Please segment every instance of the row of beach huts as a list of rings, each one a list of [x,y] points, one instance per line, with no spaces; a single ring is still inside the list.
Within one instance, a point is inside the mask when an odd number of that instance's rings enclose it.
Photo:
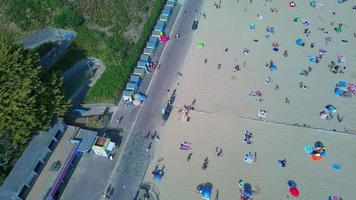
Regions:
[[[129,81],[126,85],[126,89],[123,91],[122,96],[125,102],[130,103],[137,105],[141,104],[144,99],[144,96],[138,93],[138,89],[145,75],[148,71],[149,66],[151,61],[151,58],[155,52],[155,51],[166,28],[168,22],[173,12],[173,10],[178,0],[167,0],[166,4],[163,9],[159,18],[146,45],[134,70],[133,74],[131,74]]]

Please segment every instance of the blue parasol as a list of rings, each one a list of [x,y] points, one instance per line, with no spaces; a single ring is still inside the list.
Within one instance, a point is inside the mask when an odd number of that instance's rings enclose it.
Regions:
[[[342,90],[338,88],[335,88],[334,93],[337,95],[341,95],[342,94]]]
[[[292,180],[288,180],[288,182],[287,183],[290,188],[296,188],[297,186],[296,182]]]
[[[303,40],[299,38],[299,39],[296,40],[296,44],[299,46],[304,46],[304,41]]]
[[[244,186],[243,195],[248,198],[250,198],[251,197],[253,193],[251,184],[247,183],[245,183]]]
[[[273,64],[272,63],[269,67],[270,70],[272,71],[276,71],[277,70],[277,66]]]

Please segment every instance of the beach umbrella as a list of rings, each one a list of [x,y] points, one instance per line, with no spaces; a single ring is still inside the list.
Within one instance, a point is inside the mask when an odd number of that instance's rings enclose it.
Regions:
[[[299,46],[304,46],[304,41],[303,40],[299,38],[299,39],[296,40],[296,44]]]
[[[297,186],[298,185],[294,182],[296,181],[290,180],[289,179],[287,183],[290,188],[296,188]]]
[[[300,193],[298,189],[296,188],[291,188],[290,187],[289,192],[293,197],[299,197]]]
[[[273,51],[278,52],[279,50],[280,49],[275,47],[274,46]]]
[[[204,43],[198,43],[196,47],[199,48],[203,48],[205,46]]]
[[[336,111],[336,109],[333,105],[329,104],[325,106],[325,108],[328,112],[335,113]]]
[[[246,153],[244,157],[244,161],[248,164],[252,164],[253,160],[253,156],[251,152],[247,152],[249,153]]]
[[[292,20],[295,22],[301,22],[301,17],[296,17]]]
[[[296,7],[296,3],[293,1],[292,0],[289,4],[289,7],[293,8]]]
[[[254,24],[250,24],[249,28],[252,29],[250,30],[256,29],[256,25]]]
[[[164,44],[165,43],[169,40],[169,37],[165,36],[161,36],[160,38],[160,42],[161,40]]]
[[[277,70],[277,66],[273,64],[269,66],[269,69],[272,71],[276,71]]]
[[[342,94],[342,90],[338,88],[335,88],[334,93],[337,95],[341,95]]]
[[[308,59],[310,63],[316,63],[316,56],[308,56]]]

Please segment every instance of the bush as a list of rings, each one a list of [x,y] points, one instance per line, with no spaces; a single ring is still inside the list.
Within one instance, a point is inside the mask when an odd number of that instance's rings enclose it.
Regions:
[[[60,12],[53,16],[53,22],[56,27],[65,28],[71,27],[74,28],[79,26],[84,23],[84,19],[81,15],[74,7],[67,5],[60,10]]]

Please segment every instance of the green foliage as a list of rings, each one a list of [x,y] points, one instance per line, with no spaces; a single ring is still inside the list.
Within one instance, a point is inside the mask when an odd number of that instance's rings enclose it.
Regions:
[[[132,44],[132,43],[117,35],[112,36],[115,38],[107,39],[107,46],[110,50],[106,52],[103,60],[107,67],[101,78],[97,81],[93,88],[91,88],[86,98],[86,102],[113,102],[120,94],[123,89],[130,74],[133,70],[133,66],[134,66],[147,41],[156,22],[159,17],[161,10],[165,4],[166,0],[156,0],[153,5],[152,9],[151,14],[148,18],[144,26],[140,37],[136,44]],[[118,59],[114,58],[119,55]]]
[[[66,51],[59,59],[53,67],[55,69],[59,70],[63,72],[71,67],[78,61],[87,57],[86,52],[85,50],[80,47],[74,42],[71,45]]]
[[[50,21],[50,16],[54,11],[62,6],[61,0],[4,0],[4,5],[6,6],[5,10],[6,16],[23,30],[28,31],[36,29],[41,28],[45,25]]]
[[[56,15],[53,16],[53,22],[56,27],[64,28],[68,28],[70,27],[74,28],[80,26],[84,21],[84,19],[78,11],[73,7],[69,5],[65,5]]]
[[[79,10],[86,16],[88,16],[91,21],[98,24],[100,26],[104,27],[110,25],[113,21],[112,22],[114,15],[115,17],[115,9],[111,9],[114,7],[114,2],[111,0],[79,0],[76,5]]]
[[[26,50],[3,39],[0,40],[0,108],[0,177],[9,172],[12,161],[19,155],[30,140],[35,132],[44,128],[48,125],[53,116],[63,116],[69,105],[64,97],[63,81],[60,75],[54,72],[48,76],[42,76],[41,69],[39,65],[39,58],[38,54]]]

